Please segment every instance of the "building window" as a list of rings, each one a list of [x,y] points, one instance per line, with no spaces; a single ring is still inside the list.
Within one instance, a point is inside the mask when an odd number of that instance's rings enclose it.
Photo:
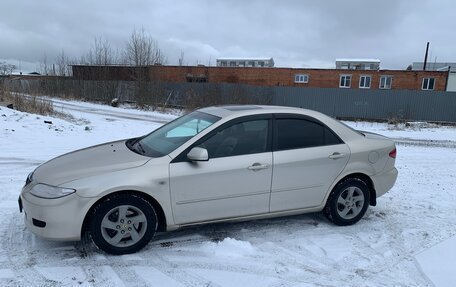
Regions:
[[[392,85],[392,76],[382,76],[380,77],[380,81],[379,88],[382,89],[391,89]]]
[[[367,75],[362,75],[364,76],[360,76],[359,87],[360,88],[369,89],[371,86],[371,76]]]
[[[249,61],[248,63],[248,67],[255,67],[255,62],[253,61]]]
[[[220,64],[220,66],[225,67],[227,66],[227,62],[225,61],[221,61]]]
[[[351,82],[351,75],[342,75],[340,76],[340,80],[339,87],[342,88],[350,88]]]
[[[230,67],[235,67],[236,66],[236,62],[234,61],[230,61],[229,64]]]
[[[263,67],[264,67],[264,62],[263,61],[259,61],[258,64],[258,66]]]
[[[186,77],[186,81],[189,82],[194,82],[203,83],[207,82],[207,76],[205,74],[201,74],[197,76],[192,74],[187,74]]]
[[[309,79],[309,76],[306,74],[296,74],[295,77],[295,83],[308,83]]]
[[[434,90],[435,79],[433,78],[423,78],[422,86],[422,90]]]

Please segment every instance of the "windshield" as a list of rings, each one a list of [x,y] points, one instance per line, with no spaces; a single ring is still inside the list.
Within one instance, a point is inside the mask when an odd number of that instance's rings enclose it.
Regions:
[[[134,151],[147,156],[156,157],[160,157],[168,154],[205,129],[213,124],[221,118],[212,115],[196,111],[194,111],[171,122],[163,126],[135,142],[131,147]]]

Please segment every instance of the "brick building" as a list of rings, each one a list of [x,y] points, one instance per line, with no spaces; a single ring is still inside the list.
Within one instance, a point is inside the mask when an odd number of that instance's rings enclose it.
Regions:
[[[73,78],[81,80],[117,80],[132,81],[140,79],[151,81],[173,82],[177,83],[188,82],[235,83],[263,86],[293,86],[319,88],[368,89],[417,90],[426,90],[445,91],[449,71],[416,71],[394,70],[358,70],[336,69],[316,69],[282,68],[231,67],[181,66],[164,66],[160,65],[136,67],[115,65],[105,66],[73,65]]]

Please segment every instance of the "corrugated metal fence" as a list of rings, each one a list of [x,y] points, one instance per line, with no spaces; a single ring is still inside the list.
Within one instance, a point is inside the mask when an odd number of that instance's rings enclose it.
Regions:
[[[428,121],[456,123],[456,92],[419,91],[409,90],[386,90],[319,88],[285,87],[281,86],[273,87],[264,87],[239,84],[189,83],[171,83],[149,82],[140,86],[145,92],[145,96],[148,104],[163,106],[182,106],[191,108],[211,105],[230,104],[269,104],[300,107],[316,110],[335,117],[346,118],[387,120],[391,119],[417,121]],[[107,81],[78,81],[67,79],[60,83],[63,88],[57,89],[57,95],[66,89],[69,94],[93,100],[109,100],[116,97],[120,100],[138,101],[138,86],[137,82]],[[34,83],[38,87],[43,86],[40,82],[32,83],[17,82],[24,92],[29,92],[25,87],[30,90]]]
[[[204,97],[206,91],[216,90],[221,103],[238,103],[236,99],[248,97],[248,103],[261,104],[268,104],[299,107],[316,110],[335,117],[345,118],[389,120],[390,119],[420,121],[451,122],[456,123],[456,92],[417,91],[409,90],[379,90],[323,88],[277,87],[262,87],[234,84],[213,84],[190,83],[186,84],[173,84],[167,85],[167,90],[173,90],[178,95],[174,99],[176,103],[185,103],[184,97],[178,97],[189,90]]]
[[[323,112],[332,116],[344,118],[375,119],[399,119],[419,121],[456,122],[456,92],[417,91],[407,90],[373,90],[351,89],[325,89],[282,87],[276,87],[276,92],[273,98],[273,103],[277,105],[293,106],[307,108]]]

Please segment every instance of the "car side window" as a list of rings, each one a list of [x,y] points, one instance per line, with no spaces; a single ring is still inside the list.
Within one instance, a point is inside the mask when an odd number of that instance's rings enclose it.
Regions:
[[[221,130],[200,145],[208,150],[209,158],[216,158],[249,154],[267,152],[268,132],[268,126],[269,120],[265,119],[260,120],[254,120],[238,123]]]
[[[304,119],[286,119],[288,118],[280,119],[281,118],[275,120],[276,150],[284,150],[304,148],[338,144],[342,143],[338,137],[327,127],[319,123]]]

